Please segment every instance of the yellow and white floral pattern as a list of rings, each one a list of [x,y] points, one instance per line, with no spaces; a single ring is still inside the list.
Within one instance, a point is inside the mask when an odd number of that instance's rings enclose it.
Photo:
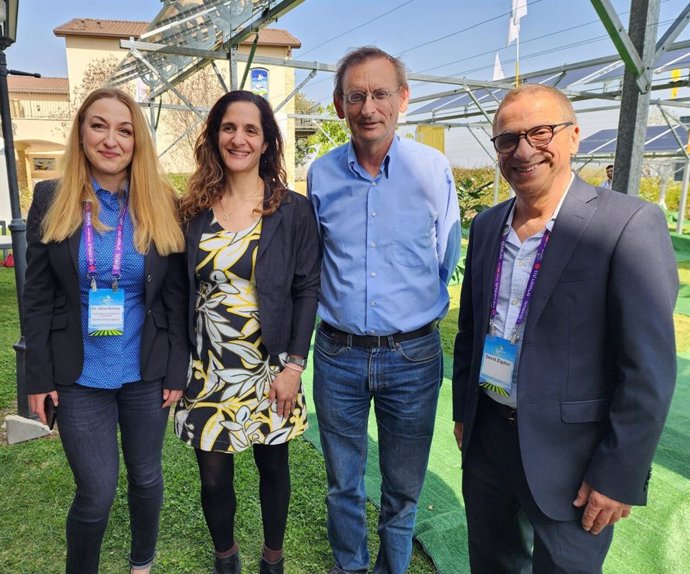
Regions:
[[[302,391],[298,394],[296,406],[287,418],[280,417],[268,397],[272,380],[282,367],[270,365],[268,355],[262,343],[254,272],[262,221],[261,219],[245,231],[227,232],[214,220],[205,231],[200,241],[196,269],[198,289],[195,315],[197,336],[187,387],[175,413],[175,432],[185,442],[204,451],[240,452],[255,444],[276,444],[283,443],[303,433],[307,427],[306,408]]]

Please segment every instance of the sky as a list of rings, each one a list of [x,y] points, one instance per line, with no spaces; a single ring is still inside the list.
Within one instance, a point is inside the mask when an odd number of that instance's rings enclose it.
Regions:
[[[495,56],[499,54],[506,77],[514,74],[516,44],[507,45],[511,0],[333,0],[305,0],[272,26],[288,30],[301,41],[302,47],[293,52],[293,59],[334,64],[348,48],[366,44],[373,44],[403,59],[410,72],[438,75],[455,75],[480,80],[491,80]],[[17,42],[6,51],[8,67],[54,77],[66,77],[64,39],[55,37],[53,29],[77,17],[132,20],[152,20],[164,5],[158,0],[22,0],[20,4]],[[615,49],[589,0],[528,0],[528,13],[520,22],[520,72],[524,73],[616,53]],[[333,74],[320,73],[302,89],[308,97],[323,104],[330,103]],[[688,2],[680,0],[661,0],[659,35],[664,32]],[[628,25],[630,0],[613,0],[613,4],[623,23]],[[411,84],[412,96],[424,95],[447,87]],[[296,78],[298,83],[308,72],[297,71]],[[687,28],[678,40],[690,39]]]

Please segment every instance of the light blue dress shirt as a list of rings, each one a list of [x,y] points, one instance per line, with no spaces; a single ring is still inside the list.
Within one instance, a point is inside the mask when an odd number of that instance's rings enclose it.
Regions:
[[[552,216],[543,230],[521,242],[512,226],[515,208],[514,203],[505,224],[503,234],[508,233],[504,255],[503,263],[494,323],[495,335],[507,339],[512,337],[540,242],[544,234],[545,228],[552,232],[557,216],[574,178],[571,174],[571,179]],[[514,366],[510,397],[504,397],[488,389],[482,389],[485,393],[498,402],[517,408],[517,379],[519,356],[519,352]],[[521,345],[524,329],[529,311],[529,306],[524,321],[517,330],[518,339],[516,344]],[[548,243],[546,248],[548,252]]]
[[[125,293],[124,334],[120,336],[103,336],[93,337],[88,335],[88,294],[91,284],[88,278],[84,236],[83,229],[80,245],[79,258],[81,313],[84,359],[82,372],[76,383],[85,386],[104,389],[118,389],[124,384],[140,380],[140,353],[142,330],[145,317],[145,269],[144,256],[136,251],[133,241],[134,226],[128,209],[124,223],[122,269],[119,286]],[[112,288],[112,268],[117,224],[120,211],[120,203],[124,198],[101,188],[96,182],[91,181],[100,205],[99,219],[112,229],[103,233],[94,232],[94,247],[96,263],[96,281],[98,288]]]
[[[351,142],[333,150],[313,163],[308,174],[308,193],[314,207],[323,244],[321,291],[318,313],[321,318],[336,328],[352,334],[383,335],[414,330],[446,315],[449,304],[447,284],[460,256],[460,233],[459,210],[453,176],[447,159],[437,150],[408,139],[399,139],[396,135],[376,177],[372,177],[359,163]]]

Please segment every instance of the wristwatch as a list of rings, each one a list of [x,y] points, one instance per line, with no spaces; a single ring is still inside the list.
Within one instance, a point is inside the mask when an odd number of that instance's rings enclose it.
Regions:
[[[294,364],[302,368],[305,368],[306,364],[306,358],[295,356],[289,355],[287,358],[286,363]]]

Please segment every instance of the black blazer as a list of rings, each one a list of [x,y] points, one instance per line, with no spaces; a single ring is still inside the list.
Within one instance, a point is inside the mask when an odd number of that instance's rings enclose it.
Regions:
[[[314,212],[308,199],[290,190],[284,197],[277,211],[263,219],[255,270],[259,315],[263,342],[269,354],[274,357],[282,352],[307,357],[315,321],[320,282],[321,253]],[[196,339],[194,315],[197,289],[195,270],[199,243],[204,229],[212,217],[211,209],[202,211],[189,221],[186,238],[187,271],[190,296],[188,333],[191,344],[196,346]],[[266,198],[270,194],[267,187]]]
[[[37,183],[27,221],[27,268],[23,299],[24,306],[23,329],[26,345],[25,371],[27,392],[33,394],[51,392],[58,385],[69,385],[77,380],[83,369],[83,345],[78,265],[81,228],[64,241],[42,244],[41,239],[41,224],[51,203],[58,180]],[[142,380],[164,379],[164,389],[181,389],[185,386],[189,360],[189,347],[185,332],[187,321],[186,313],[188,296],[184,280],[183,255],[160,256],[153,248],[145,256],[146,293],[145,298],[146,313],[141,342],[141,370]]]

